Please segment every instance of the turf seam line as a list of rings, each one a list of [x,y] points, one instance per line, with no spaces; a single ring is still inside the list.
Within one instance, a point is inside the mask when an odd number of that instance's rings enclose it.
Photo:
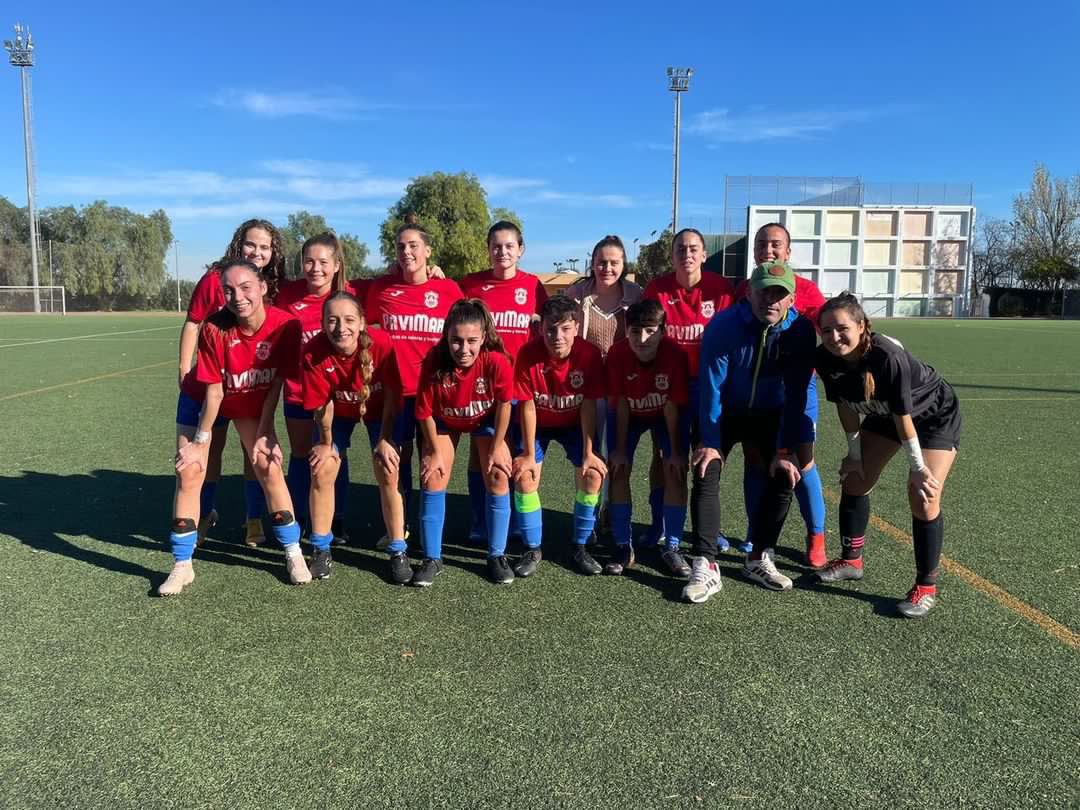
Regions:
[[[940,562],[942,568],[1012,612],[1043,630],[1053,637],[1075,650],[1080,650],[1080,634],[1059,622],[958,562],[942,554]],[[870,522],[873,527],[901,545],[910,546],[914,543],[909,534],[875,514],[871,514]],[[824,492],[835,507],[839,502],[839,495],[829,487],[823,487]]]
[[[167,326],[163,327],[158,327],[126,331],[102,333],[29,341],[14,344],[4,345],[0,345],[0,349],[16,348],[26,346],[68,341],[79,340],[100,337],[109,337],[119,335],[127,335],[157,331],[161,331],[167,329],[175,329],[175,326]]]
[[[129,374],[150,369],[158,368],[174,362],[173,359],[152,364],[118,371],[82,379],[15,393],[0,397],[0,402],[6,401],[31,395],[41,393],[81,384]]]

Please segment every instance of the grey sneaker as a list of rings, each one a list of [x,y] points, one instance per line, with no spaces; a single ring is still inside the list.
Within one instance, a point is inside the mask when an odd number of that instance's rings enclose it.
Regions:
[[[767,549],[763,554],[762,558],[757,560],[747,559],[744,565],[743,574],[749,580],[772,590],[782,591],[792,589],[792,580],[778,571],[773,560],[773,549]]]
[[[722,581],[719,566],[715,561],[710,562],[706,557],[693,557],[692,561],[690,579],[684,587],[682,592],[683,598],[692,603],[702,603],[708,600],[710,596],[720,591],[722,587]]]
[[[189,560],[181,562],[175,562],[172,570],[166,580],[159,586],[158,591],[159,596],[165,597],[179,594],[187,586],[194,582],[193,563]]]
[[[332,563],[332,556],[329,550],[324,551],[316,550],[313,555],[311,564],[309,567],[309,573],[313,579],[328,579],[330,575],[330,571]]]
[[[916,584],[908,593],[905,599],[897,604],[897,609],[900,614],[908,618],[924,618],[936,603],[936,586],[923,586]]]
[[[513,573],[519,577],[527,577],[535,573],[542,559],[542,553],[540,548],[531,548],[527,550],[513,567]]]
[[[407,584],[413,579],[413,572],[407,554],[398,552],[391,555],[389,559],[389,565],[392,580],[398,584]]]
[[[817,572],[818,582],[835,582],[849,580],[861,580],[864,575],[863,560],[861,558],[854,560],[836,559],[829,561],[823,569]]]
[[[681,579],[686,579],[690,577],[692,570],[690,565],[677,547],[672,546],[665,549],[661,554],[661,558],[671,574],[675,577]]]

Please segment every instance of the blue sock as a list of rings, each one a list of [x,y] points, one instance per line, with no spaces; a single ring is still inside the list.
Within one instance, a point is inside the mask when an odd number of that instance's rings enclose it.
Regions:
[[[319,534],[312,532],[309,536],[310,541],[315,549],[322,551],[329,551],[333,537],[333,533]]]
[[[512,501],[516,504],[516,510],[519,526],[525,546],[530,549],[539,548],[542,542],[542,509],[538,493],[534,492],[526,494],[515,491]]]
[[[573,512],[573,523],[574,543],[579,546],[586,545],[596,523],[596,513],[595,506],[599,499],[599,494],[591,494],[578,490],[576,494]]]
[[[395,538],[388,544],[387,549],[390,554],[405,553],[407,549],[406,541],[402,538]]]
[[[468,491],[471,513],[470,538],[483,539],[487,537],[486,508],[486,490],[483,475],[480,471],[469,470],[467,474]]]
[[[310,487],[310,463],[306,457],[300,457],[290,456],[286,478],[288,488],[296,513],[297,520],[302,522],[308,514]]]
[[[411,461],[400,463],[399,470],[399,490],[401,491],[403,502],[403,510],[405,525],[408,527],[410,503],[412,499],[413,491],[412,468]]]
[[[510,503],[510,520],[508,533],[511,538],[521,540],[523,536],[521,517],[518,511],[513,486],[513,482],[511,482]]]
[[[485,497],[486,505],[486,520],[488,528],[488,555],[492,557],[505,555],[511,513],[509,493],[498,495],[487,493]]]
[[[197,535],[197,531],[191,531],[182,533],[170,532],[169,540],[172,553],[176,562],[190,561],[193,556]]]
[[[208,481],[203,483],[200,493],[200,516],[205,518],[214,508],[217,483]]]
[[[816,464],[812,464],[809,469],[801,471],[801,478],[795,488],[795,495],[798,501],[800,510],[809,534],[819,534],[825,532],[825,506],[821,481]]]
[[[648,533],[649,538],[655,538],[657,542],[664,537],[664,523],[666,515],[665,505],[663,500],[664,492],[663,487],[651,489],[649,493],[649,503],[651,515],[651,521]]]
[[[747,516],[747,529],[745,543],[752,544],[752,521],[765,486],[766,480],[765,471],[749,465],[745,465],[743,482],[744,496],[744,503]]]
[[[244,492],[246,512],[247,519],[256,519],[261,518],[266,509],[265,493],[257,480],[244,480]]]
[[[663,507],[664,525],[666,532],[666,543],[668,547],[678,547],[681,541],[684,526],[686,518],[687,507],[664,504]]]
[[[272,534],[283,549],[299,543],[301,532],[300,524],[294,519],[286,524],[279,524],[272,520],[271,523]]]
[[[335,500],[334,517],[337,518],[345,515],[350,479],[348,458],[345,453],[341,453],[339,471],[335,483]]]
[[[421,490],[421,498],[420,517],[423,553],[425,558],[440,559],[443,529],[445,521],[446,497],[446,491],[437,491]]]
[[[628,503],[610,503],[608,508],[611,521],[611,528],[615,542],[619,546],[629,545],[631,541],[631,529],[632,505]]]

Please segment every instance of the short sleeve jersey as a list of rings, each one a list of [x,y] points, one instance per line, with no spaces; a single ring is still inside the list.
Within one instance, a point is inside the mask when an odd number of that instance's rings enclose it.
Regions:
[[[701,340],[705,327],[715,314],[729,307],[734,301],[733,287],[727,279],[713,272],[702,272],[700,282],[689,291],[679,284],[675,272],[669,272],[651,281],[645,290],[644,298],[658,300],[666,313],[666,334],[686,353],[690,377],[697,378]]]
[[[818,324],[818,315],[826,299],[818,287],[812,280],[796,275],[795,279],[796,285],[793,305],[797,312],[807,318],[814,326],[815,330],[820,331]],[[748,279],[742,279],[735,290],[735,301],[749,295],[749,284]]]
[[[599,349],[580,337],[576,337],[567,358],[560,360],[551,357],[542,339],[536,338],[527,343],[519,353],[515,365],[514,396],[519,401],[532,399],[536,408],[537,427],[556,429],[568,428],[580,425],[580,408],[584,400],[604,398],[606,381],[602,356]]]
[[[491,270],[466,275],[459,283],[465,298],[480,298],[491,312],[497,332],[502,339],[507,352],[512,361],[531,337],[530,326],[548,297],[539,278],[519,269],[512,279],[499,280]]]
[[[300,323],[288,313],[273,306],[266,306],[266,319],[253,335],[244,334],[238,326],[232,325],[222,328],[212,319],[206,323],[200,333],[196,378],[206,384],[223,383],[224,395],[219,415],[226,418],[259,418],[267,394],[275,377],[295,378],[298,373],[300,337]]]
[[[642,363],[634,353],[627,340],[620,341],[613,346],[607,357],[608,396],[612,398],[625,398],[633,421],[651,422],[661,418],[664,406],[669,401],[680,407],[688,405],[688,369],[686,356],[672,340],[665,337],[661,341],[654,359],[648,363]]]
[[[845,405],[857,413],[870,416],[910,415],[914,421],[934,415],[937,410],[941,388],[948,385],[935,369],[919,360],[906,351],[898,340],[875,332],[871,338],[871,347],[855,367],[830,353],[823,345],[816,348],[816,364],[818,373],[824,384],[827,400]],[[872,400],[865,399],[864,375],[868,370],[873,377],[875,390]]]
[[[415,285],[405,282],[399,273],[380,277],[371,282],[365,296],[364,309],[367,320],[372,326],[380,325],[392,339],[401,377],[403,397],[416,396],[421,363],[428,352],[441,338],[446,317],[452,305],[463,297],[461,290],[453,280],[432,278],[421,284]]]
[[[335,418],[369,422],[380,421],[387,391],[393,397],[400,386],[390,338],[379,330],[368,332],[370,362],[364,415],[360,414],[360,400],[365,386],[363,378],[364,370],[359,350],[346,357],[336,352],[326,334],[319,334],[309,342],[303,351],[300,376],[303,396],[301,403],[305,409],[314,410],[333,400]]]
[[[420,382],[416,397],[415,414],[417,421],[432,417],[442,421],[451,431],[470,432],[482,424],[498,403],[511,401],[513,393],[513,369],[508,358],[502,353],[483,350],[469,369],[456,369],[448,379],[440,380],[435,373],[435,352],[428,353],[420,372]]]
[[[189,302],[187,313],[187,320],[197,323],[201,323],[225,306],[225,298],[221,282],[220,274],[216,266],[211,266],[196,284]]]
[[[330,292],[320,296],[309,293],[306,278],[284,282],[279,289],[275,301],[275,306],[293,314],[300,323],[301,329],[301,349],[309,343],[313,338],[321,333],[322,307]],[[299,379],[286,381],[284,395],[285,401],[299,405],[303,397]]]

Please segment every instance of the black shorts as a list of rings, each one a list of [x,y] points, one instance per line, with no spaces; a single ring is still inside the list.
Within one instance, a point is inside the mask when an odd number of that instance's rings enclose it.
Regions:
[[[744,457],[748,446],[757,450],[765,464],[769,464],[777,451],[777,439],[781,421],[782,411],[769,409],[736,411],[726,409],[722,412],[720,421],[721,437],[721,453],[726,460],[734,445],[740,442],[743,446]]]
[[[961,427],[961,415],[958,401],[951,386],[943,381],[931,415],[913,419],[921,449],[953,450],[959,448]],[[861,428],[900,443],[893,416],[868,416],[863,420]]]

